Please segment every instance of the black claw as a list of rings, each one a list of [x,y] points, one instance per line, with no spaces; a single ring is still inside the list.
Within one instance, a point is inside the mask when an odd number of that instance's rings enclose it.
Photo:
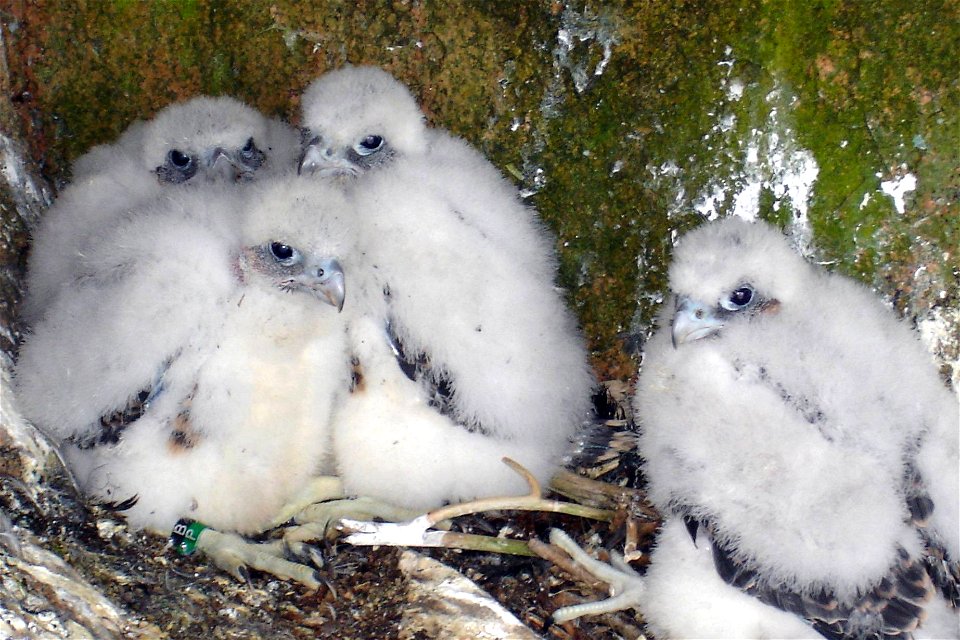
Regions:
[[[103,503],[104,507],[110,510],[119,512],[127,510],[135,506],[139,499],[139,495],[135,495],[119,502],[109,502]]]
[[[551,627],[553,627],[556,623],[556,622],[552,614],[545,618],[541,633],[546,634],[550,632]]]
[[[325,561],[322,554],[319,549],[313,546],[306,547],[310,562],[319,569],[323,569],[325,566]]]
[[[334,585],[330,580],[320,575],[319,572],[313,572],[318,581],[322,583],[327,589],[329,593],[329,595],[334,601],[338,600],[338,594]]]
[[[691,539],[696,547],[697,534],[700,525],[698,521],[688,516],[684,516],[683,521],[687,531],[691,538]]]
[[[303,553],[298,553],[286,543],[284,545],[284,559],[291,562],[299,564],[307,564],[308,559]],[[301,545],[305,547],[307,545]]]

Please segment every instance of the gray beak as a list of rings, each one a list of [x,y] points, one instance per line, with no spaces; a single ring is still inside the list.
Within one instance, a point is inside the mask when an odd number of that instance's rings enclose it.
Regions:
[[[356,166],[331,148],[321,148],[320,143],[308,143],[304,148],[298,167],[298,174],[317,174],[322,177],[341,175],[348,175],[353,176],[359,174]]]
[[[716,334],[724,325],[723,320],[717,317],[713,309],[699,302],[686,297],[677,297],[676,306],[672,324],[672,342],[675,349],[680,344],[701,339]]]
[[[215,166],[219,161],[224,160],[230,163],[233,162],[228,152],[224,149],[220,147],[215,147],[207,161],[208,166]]]
[[[216,176],[218,171],[223,178],[233,181],[250,178],[253,173],[238,163],[230,152],[220,147],[216,147],[212,152],[207,160],[207,166],[211,176]]]
[[[300,278],[300,284],[309,289],[321,300],[337,308],[338,312],[342,310],[345,298],[345,278],[342,266],[336,259],[324,259],[315,264],[307,266]]]

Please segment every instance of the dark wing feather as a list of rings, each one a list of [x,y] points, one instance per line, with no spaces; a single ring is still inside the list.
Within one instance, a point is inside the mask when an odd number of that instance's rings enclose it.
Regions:
[[[960,607],[960,559],[951,557],[938,538],[928,527],[929,519],[935,509],[935,505],[926,490],[924,481],[919,472],[913,465],[908,464],[905,479],[907,505],[913,525],[917,528],[925,544],[925,554],[922,562],[924,570],[937,590],[954,609]]]
[[[117,444],[120,440],[124,430],[143,416],[154,400],[162,394],[164,389],[163,378],[173,359],[167,359],[151,381],[149,385],[138,391],[129,398],[126,405],[109,414],[102,416],[99,420],[99,425],[94,425],[82,434],[71,437],[67,440],[81,449],[88,449],[100,445],[110,445]]]
[[[429,355],[423,352],[417,353],[408,353],[394,328],[394,322],[388,322],[386,326],[387,337],[395,355],[398,365],[408,378],[422,386],[427,394],[429,404],[442,414],[458,422],[459,417],[455,409],[451,380],[437,368],[432,366]]]
[[[712,546],[715,568],[725,582],[757,598],[764,603],[804,618],[818,633],[827,638],[838,640],[874,638],[878,640],[909,640],[925,617],[924,608],[937,591],[926,561],[914,559],[903,549],[898,549],[898,561],[889,575],[870,591],[850,603],[840,602],[835,594],[825,589],[811,595],[769,584],[759,578],[757,569],[742,561],[716,539],[711,522],[687,517],[685,521],[692,537],[696,542],[698,531],[704,531]]]

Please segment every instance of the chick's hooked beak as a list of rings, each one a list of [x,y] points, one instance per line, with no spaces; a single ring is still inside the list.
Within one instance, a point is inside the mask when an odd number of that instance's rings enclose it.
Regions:
[[[307,265],[302,273],[297,278],[298,284],[314,293],[317,298],[337,308],[338,312],[342,310],[345,298],[345,278],[343,268],[336,259],[325,259],[313,264]]]
[[[357,175],[358,168],[340,153],[330,147],[323,144],[319,137],[315,137],[305,144],[298,166],[298,174],[316,174],[322,177],[338,175]]]
[[[217,146],[212,152],[207,160],[207,170],[211,176],[216,176],[218,173],[229,181],[235,181],[248,180],[253,177],[253,171],[248,168],[241,165],[228,150]]]
[[[685,296],[679,296],[677,300],[672,325],[672,343],[675,349],[679,344],[698,340],[716,334],[724,325],[723,320],[717,316],[712,308]]]

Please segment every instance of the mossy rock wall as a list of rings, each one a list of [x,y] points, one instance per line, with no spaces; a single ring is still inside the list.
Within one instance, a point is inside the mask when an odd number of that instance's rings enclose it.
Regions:
[[[13,124],[47,177],[56,184],[69,177],[70,162],[93,144],[111,140],[136,118],[147,118],[170,101],[201,93],[235,95],[269,114],[297,121],[299,93],[312,78],[347,62],[381,65],[411,86],[432,125],[446,128],[476,144],[519,187],[556,234],[563,283],[580,318],[600,378],[629,378],[662,297],[672,242],[679,233],[719,214],[756,215],[779,222],[811,257],[871,285],[922,330],[950,376],[956,377],[960,323],[960,93],[957,51],[960,44],[960,4],[955,1],[880,0],[869,3],[792,0],[720,2],[424,2],[373,0],[324,2],[128,1],[65,2],[12,0],[0,10],[16,117]]]

